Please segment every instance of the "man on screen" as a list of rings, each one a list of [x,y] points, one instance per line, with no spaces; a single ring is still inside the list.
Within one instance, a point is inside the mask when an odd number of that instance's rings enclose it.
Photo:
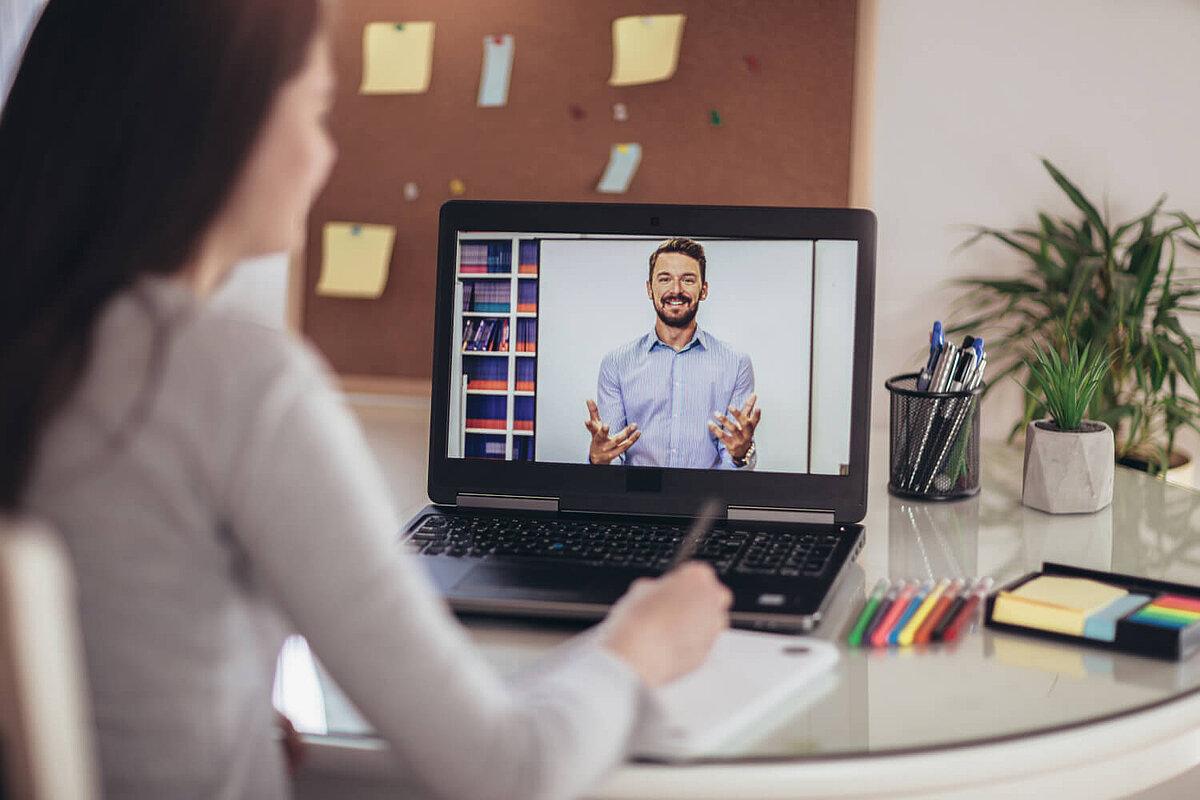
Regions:
[[[704,248],[692,239],[676,238],[663,242],[651,255],[647,294],[658,316],[653,331],[607,354],[600,365],[596,400],[587,399],[589,418],[584,424],[591,435],[588,460],[594,464],[731,469],[753,469],[757,460],[753,434],[762,413],[755,405],[753,368],[749,356],[735,350],[698,327],[696,319],[699,303],[708,297]]]

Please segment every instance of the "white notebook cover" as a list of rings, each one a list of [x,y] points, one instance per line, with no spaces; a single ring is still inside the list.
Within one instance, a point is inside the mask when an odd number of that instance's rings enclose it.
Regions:
[[[805,637],[727,629],[718,639],[708,659],[699,669],[650,693],[653,705],[650,723],[640,730],[632,748],[635,755],[664,759],[683,759],[715,754],[723,744],[751,730],[754,724],[797,695],[822,683],[821,678],[835,666],[839,658],[838,647],[826,641]]]

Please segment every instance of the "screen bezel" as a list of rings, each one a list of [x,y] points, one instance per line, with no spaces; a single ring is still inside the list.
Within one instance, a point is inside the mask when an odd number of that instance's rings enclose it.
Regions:
[[[440,215],[430,423],[429,496],[434,503],[454,504],[460,494],[558,499],[559,510],[672,515],[690,515],[706,498],[715,497],[724,505],[789,510],[832,511],[838,523],[858,522],[866,513],[875,275],[876,220],[871,210],[847,209],[599,203],[556,203],[454,200],[443,204]],[[850,471],[844,476],[790,473],[503,461],[484,459],[454,459],[447,457],[455,290],[458,232],[615,234],[709,238],[852,240],[858,241],[851,411]],[[581,442],[586,443],[581,414]]]

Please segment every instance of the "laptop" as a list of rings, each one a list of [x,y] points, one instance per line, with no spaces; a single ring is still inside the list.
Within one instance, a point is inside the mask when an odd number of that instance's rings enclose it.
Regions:
[[[701,506],[716,504],[715,522],[692,556],[708,561],[735,596],[730,617],[736,627],[798,632],[814,629],[826,612],[833,590],[863,545],[866,503],[876,220],[869,210],[621,204],[450,201],[440,213],[427,505],[400,533],[456,612],[598,620],[637,578],[666,572]]]

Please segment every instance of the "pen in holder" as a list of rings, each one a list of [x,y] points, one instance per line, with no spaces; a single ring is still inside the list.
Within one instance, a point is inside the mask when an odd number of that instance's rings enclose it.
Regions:
[[[890,424],[889,493],[901,497],[930,500],[948,500],[971,496],[979,492],[979,401],[986,384],[959,391],[933,392],[916,390],[918,375],[914,373],[894,377],[886,382],[890,398]]]

